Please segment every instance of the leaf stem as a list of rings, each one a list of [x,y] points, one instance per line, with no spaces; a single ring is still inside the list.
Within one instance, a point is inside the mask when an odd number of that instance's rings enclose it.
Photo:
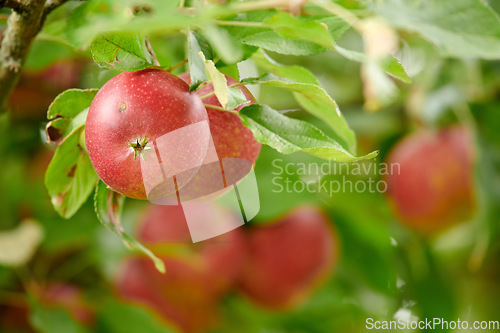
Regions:
[[[235,21],[229,21],[219,20],[215,20],[214,23],[218,25],[225,26],[232,26],[249,27],[268,28],[272,27],[271,26],[260,22],[255,22]]]
[[[215,95],[215,91],[211,91],[213,92],[207,93],[207,94],[200,97],[202,100],[212,96]],[[237,83],[227,86],[230,88],[238,87],[240,86],[244,86],[245,84],[246,83]]]
[[[321,8],[322,8],[332,14],[337,16],[346,22],[350,25],[356,30],[361,31],[360,20],[358,17],[349,10],[331,1],[319,0],[310,0],[310,2]]]
[[[233,110],[229,110],[224,108],[213,105],[208,104],[204,104],[206,108],[208,108],[225,112],[227,112],[238,115],[238,112]]]
[[[166,70],[166,71],[171,72],[176,69],[182,66],[188,62],[188,61],[189,60],[185,59],[175,65],[172,66],[167,69]]]

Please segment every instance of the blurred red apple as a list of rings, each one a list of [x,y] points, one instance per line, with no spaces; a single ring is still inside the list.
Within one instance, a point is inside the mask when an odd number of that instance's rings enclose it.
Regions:
[[[13,117],[24,118],[45,118],[47,110],[50,104],[57,95],[66,89],[78,87],[80,76],[88,61],[80,58],[75,58],[58,61],[45,69],[37,71],[24,70],[18,83],[11,95],[8,102],[8,106],[12,112]]]
[[[391,169],[399,171],[387,176],[388,194],[398,218],[401,222],[410,227],[421,232],[426,233],[442,230],[451,225],[469,218],[474,211],[475,201],[473,176],[474,162],[474,149],[471,134],[468,128],[459,125],[436,131],[423,130],[410,135],[398,143],[391,151],[387,163],[396,165]]]
[[[66,309],[75,320],[86,326],[91,326],[94,322],[94,311],[90,305],[83,297],[82,291],[79,287],[66,283],[52,283],[46,286],[43,292],[41,302],[50,307],[60,307]]]
[[[249,299],[264,307],[274,309],[288,309],[296,306],[303,302],[318,283],[328,276],[335,264],[338,252],[336,239],[331,225],[327,216],[317,208],[306,206],[295,209],[279,220],[267,225],[253,227],[248,234],[248,257],[239,279],[240,288]]]
[[[150,259],[142,257],[127,258],[117,276],[117,285],[119,293],[126,299],[143,303],[154,309],[166,319],[175,323],[186,332],[200,332],[215,324],[217,317],[217,304],[220,299],[232,286],[241,267],[245,253],[244,238],[240,229],[236,229],[220,236],[198,243],[192,244],[187,222],[180,206],[168,206],[150,205],[146,214],[139,228],[137,237],[156,254],[160,256],[165,263],[166,273],[162,274],[156,270]],[[207,203],[189,208],[202,210],[197,216],[209,224],[216,224],[223,220],[235,219],[234,213]]]

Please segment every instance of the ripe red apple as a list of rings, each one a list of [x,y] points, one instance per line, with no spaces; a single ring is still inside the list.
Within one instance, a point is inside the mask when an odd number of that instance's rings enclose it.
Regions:
[[[122,73],[107,82],[99,91],[91,105],[86,122],[85,135],[86,144],[91,162],[99,177],[113,190],[132,198],[147,199],[150,192],[146,193],[148,182],[158,184],[157,180],[162,177],[162,173],[189,169],[193,161],[204,159],[209,135],[208,123],[204,132],[202,126],[187,134],[176,131],[187,126],[207,120],[207,114],[202,102],[196,93],[190,92],[187,84],[174,75],[160,69],[147,69],[139,71]],[[141,159],[156,158],[158,153],[166,159],[149,165],[143,171],[141,167]],[[179,134],[166,143],[160,144],[170,134],[175,132]],[[176,170],[164,170],[172,167]]]
[[[210,129],[217,153],[219,159],[228,158],[239,158],[247,160],[254,164],[261,150],[261,144],[256,141],[251,131],[241,123],[240,118],[235,114],[214,109],[207,107],[207,111],[210,124]],[[234,110],[238,111],[245,106],[256,103],[255,99],[247,88],[243,86],[236,87],[241,90],[249,102],[241,105]],[[207,84],[196,91],[200,97],[213,93],[214,89],[212,84]],[[203,99],[204,104],[222,107],[216,96],[213,94]],[[190,85],[190,75],[188,72],[178,76]],[[234,79],[226,75],[227,85],[232,85],[239,82]]]
[[[338,251],[336,238],[328,218],[322,211],[315,207],[303,206],[292,211],[282,218],[270,224],[253,227],[247,235],[248,249],[248,256],[239,278],[239,285],[244,294],[251,300],[264,307],[272,309],[288,309],[298,305],[305,299],[318,283],[330,273],[336,261]]]
[[[423,233],[429,233],[440,230],[468,218],[474,210],[475,205],[473,176],[474,160],[474,149],[471,134],[467,128],[459,126],[455,126],[436,131],[423,130],[410,135],[398,143],[392,150],[388,158],[388,164],[392,163],[399,168],[391,168],[400,171],[387,176],[388,194],[398,218],[404,224]]]
[[[241,229],[236,229],[220,236],[198,243],[192,244],[187,223],[180,206],[167,206],[151,205],[138,229],[137,237],[165,262],[166,274],[159,273],[148,258],[136,257],[127,259],[118,273],[116,282],[119,293],[126,299],[147,305],[168,320],[177,324],[186,332],[199,332],[212,326],[217,321],[217,302],[232,286],[237,276],[246,253],[244,240]],[[198,217],[208,224],[216,224],[223,220],[232,220],[236,218],[233,213],[206,202],[190,209],[200,209]]]

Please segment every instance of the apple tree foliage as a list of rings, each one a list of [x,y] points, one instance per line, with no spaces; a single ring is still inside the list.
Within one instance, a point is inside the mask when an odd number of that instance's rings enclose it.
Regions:
[[[388,52],[380,54],[371,51],[368,46],[371,33],[379,33],[381,39],[388,38],[381,28],[367,26],[366,19],[334,2],[323,0],[305,2],[303,6],[280,1],[227,2],[222,4],[202,1],[167,1],[157,0],[133,1],[92,0],[77,4],[71,3],[69,14],[51,20],[41,32],[43,36],[61,41],[79,50],[90,49],[94,61],[102,67],[119,71],[134,71],[157,65],[167,70],[174,65],[164,58],[159,62],[147,36],[179,35],[185,38],[187,66],[191,74],[191,90],[195,90],[206,81],[212,82],[221,105],[229,110],[246,101],[237,89],[227,86],[223,73],[238,73],[238,63],[249,60],[257,66],[259,75],[242,79],[240,83],[279,88],[290,92],[301,108],[327,125],[331,131],[329,136],[311,123],[287,116],[267,105],[251,105],[238,112],[243,124],[251,130],[258,141],[284,154],[302,151],[321,158],[342,162],[358,161],[375,157],[378,152],[373,152],[361,157],[356,157],[356,137],[332,96],[325,91],[313,73],[303,66],[279,64],[267,52],[299,56],[314,56],[331,50],[350,60],[365,64],[381,103],[385,103],[385,89],[390,90],[398,80],[402,84],[412,82],[400,61]],[[58,96],[49,108],[47,129],[49,140],[59,145],[46,174],[45,181],[55,209],[63,217],[70,218],[94,191],[96,211],[102,222],[120,236],[128,245],[146,251],[154,260],[155,256],[122,231],[117,215],[123,199],[99,182],[87,156],[82,138],[87,110],[97,90],[83,90],[71,89]],[[436,46],[443,56],[460,57],[498,58],[500,53],[500,26],[497,15],[483,1],[463,0],[435,4],[431,1],[420,1],[418,5],[399,0],[387,0],[370,3],[365,10],[398,29],[416,33]],[[365,37],[365,52],[344,48],[336,42],[351,29]],[[458,21],[449,15],[450,8],[466,12],[465,20]],[[155,259],[162,271],[161,263]]]
[[[150,67],[158,67],[178,73],[182,68],[191,72],[191,90],[195,90],[205,82],[212,82],[219,101],[229,111],[245,101],[235,88],[226,85],[223,72],[240,80],[240,84],[259,86],[261,90],[269,89],[292,100],[311,117],[299,119],[279,110],[280,106],[258,104],[245,107],[239,113],[242,123],[250,129],[258,141],[270,147],[263,150],[260,160],[270,163],[278,156],[285,161],[294,161],[292,153],[303,152],[309,161],[327,160],[350,162],[376,158],[378,151],[358,155],[358,143],[353,129],[361,120],[344,116],[336,100],[345,89],[327,92],[321,83],[321,77],[305,66],[276,61],[282,56],[303,57],[302,64],[326,55],[356,69],[351,75],[362,79],[366,108],[373,111],[398,104],[398,92],[404,92],[413,79],[422,57],[431,57],[431,61],[462,59],[467,62],[500,60],[500,17],[493,8],[495,1],[469,0],[440,1],[430,0],[331,1],[327,0],[294,1],[272,0],[238,1],[173,0],[89,0],[85,1],[68,1],[49,15],[37,38],[54,44],[50,57],[37,52],[37,42],[33,46],[27,65],[41,68],[69,52],[89,54],[102,70],[134,71]],[[156,256],[124,231],[120,224],[120,215],[125,201],[123,196],[110,190],[98,178],[89,161],[84,142],[85,118],[89,107],[99,87],[91,89],[71,89],[61,93],[48,108],[47,139],[58,147],[45,175],[45,184],[55,210],[64,219],[73,218],[89,197],[94,197],[94,211],[104,225],[119,236],[127,245],[150,256],[160,271],[165,269]],[[411,254],[397,252],[391,238],[389,206],[381,195],[368,197],[350,193],[334,197],[321,192],[320,197],[337,212],[336,221],[341,234],[352,241],[343,243],[343,251],[351,256],[351,270],[359,273],[377,293],[389,294],[399,287],[393,261],[406,259]],[[439,299],[444,318],[453,319],[456,314],[450,289],[430,248],[424,247],[418,260],[425,263],[429,278],[413,276],[417,300],[430,306]],[[117,312],[126,321],[128,313],[142,319],[129,325],[148,332],[163,331],[140,310],[116,303],[102,305],[102,321],[107,328],[122,327],[116,320]],[[63,315],[46,311],[33,302],[32,321],[41,332],[54,332],[61,329],[78,332],[84,330]],[[493,157],[485,153],[476,174],[482,198],[499,197],[494,181]],[[285,319],[252,309],[237,300],[230,300],[233,316],[250,327],[246,313],[250,312],[271,327]],[[480,202],[483,221],[480,238],[493,238],[500,228],[488,217],[498,213],[496,200],[485,199]],[[304,196],[285,195],[281,199],[289,207],[312,198]],[[500,120],[490,112],[478,112],[482,124],[494,124]],[[402,53],[408,45],[405,37],[429,53]],[[271,199],[263,194],[263,216],[275,214],[280,207],[265,206]],[[255,65],[256,75],[240,77],[242,63]],[[184,46],[183,54],[174,54],[168,43],[181,39]],[[392,126],[389,120],[370,116],[372,127]],[[424,114],[425,122],[434,122],[444,107],[435,107],[438,111]],[[316,309],[307,307],[295,316],[298,321],[309,317]],[[319,297],[318,306],[339,306],[339,301]],[[342,36],[359,35],[360,44],[342,43]],[[486,139],[496,138],[494,126],[483,125]],[[257,172],[259,181],[272,183],[271,175]],[[451,109],[462,96],[453,93],[448,105]],[[384,42],[394,40],[399,43],[396,48],[384,47]],[[480,258],[485,248],[474,248],[475,256]],[[447,99],[436,92],[434,98],[441,103]],[[56,328],[43,325],[56,322],[63,326]],[[343,294],[331,286],[333,295]],[[331,331],[335,331],[336,323],[331,322]],[[437,81],[430,75],[426,82]],[[355,267],[354,261],[365,263]],[[429,103],[428,111],[436,104]],[[408,275],[413,267],[406,267]]]

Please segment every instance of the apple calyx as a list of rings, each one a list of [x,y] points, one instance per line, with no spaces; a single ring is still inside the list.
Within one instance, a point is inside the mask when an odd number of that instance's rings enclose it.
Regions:
[[[136,142],[129,143],[129,145],[132,149],[133,147],[134,155],[134,159],[136,159],[137,155],[140,155],[144,160],[144,152],[150,149],[151,148],[147,146],[148,140],[146,136],[142,139],[137,138]]]

